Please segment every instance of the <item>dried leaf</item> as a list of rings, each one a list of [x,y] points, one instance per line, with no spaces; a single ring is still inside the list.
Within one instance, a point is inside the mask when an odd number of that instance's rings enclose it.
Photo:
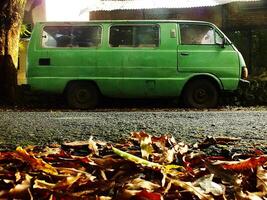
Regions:
[[[50,155],[61,155],[62,150],[60,149],[62,148],[56,147],[52,147],[54,148],[49,147],[45,147],[42,152],[38,153],[37,155],[40,157],[46,157]]]
[[[146,190],[151,192],[155,190],[156,189],[160,188],[160,185],[158,184],[153,183],[150,181],[145,180],[140,178],[136,178],[125,185],[125,188],[129,190],[139,190],[146,189]]]
[[[163,200],[163,196],[162,198],[161,194],[157,193],[149,192],[146,190],[142,190],[142,191],[136,194],[135,199],[138,200]]]
[[[93,154],[98,155],[99,155],[99,153],[97,145],[95,141],[94,141],[92,136],[91,136],[88,143],[89,143],[88,146],[88,147],[92,152]]]
[[[152,154],[154,150],[152,146],[151,136],[150,135],[146,137],[142,137],[140,140],[141,153],[142,157],[143,158],[148,160],[150,155]]]
[[[164,150],[166,146],[167,140],[168,142],[168,137],[164,135],[163,136],[157,137],[153,136],[155,137],[152,137],[152,141],[154,145],[155,144],[159,149]]]
[[[193,186],[201,188],[205,194],[207,194],[211,193],[215,196],[219,196],[224,195],[225,191],[225,187],[223,185],[219,184],[218,184],[212,181],[214,174],[210,174],[205,176],[204,176],[196,180],[193,184]]]
[[[164,160],[164,163],[172,163],[174,161],[174,157],[176,152],[173,147],[172,149],[168,149],[168,150],[164,152],[163,156]]]
[[[237,194],[236,198],[239,200],[262,200],[262,198],[256,194],[254,193],[249,192],[245,192],[245,193],[241,191],[241,192]]]
[[[34,170],[39,170],[45,172],[49,174],[56,175],[58,174],[57,170],[52,166],[41,159],[40,158],[36,158],[33,154],[29,153],[20,147],[17,147],[16,151],[19,157],[29,164]]]
[[[173,184],[182,188],[186,191],[190,192],[197,196],[200,200],[214,200],[214,199],[211,195],[207,194],[206,195],[204,191],[203,193],[203,191],[200,187],[196,187],[190,182],[186,182],[178,180],[170,179],[168,180],[172,182],[172,184]]]
[[[13,188],[9,191],[9,194],[14,197],[22,197],[24,196],[25,198],[25,193],[28,194],[28,189],[30,188],[31,184],[30,185],[32,177],[33,176],[31,176],[27,174],[26,173],[25,179],[26,180],[24,180],[19,184],[18,184]]]
[[[113,198],[106,196],[99,196],[101,197],[97,197],[96,200],[111,200]]]
[[[241,161],[228,161],[223,155],[209,156],[198,149],[191,149],[182,142],[177,143],[174,137],[165,135],[158,137],[154,137],[144,132],[134,132],[132,138],[121,144],[108,145],[104,143],[94,141],[92,137],[85,142],[68,143],[61,146],[55,145],[44,148],[43,147],[33,146],[23,149],[19,146],[16,152],[0,152],[0,199],[58,199],[71,200],[78,199],[99,200],[103,199],[134,200],[158,200],[163,198],[167,200],[177,199],[202,199],[206,200],[213,199],[234,199],[238,200],[249,199],[262,199],[267,200],[267,178],[266,165],[267,155],[253,150],[254,153],[236,155],[234,159],[249,158]],[[215,141],[215,145],[233,142],[236,139],[222,138],[211,138],[202,144],[204,148]],[[142,154],[143,158],[137,156]],[[31,175],[30,179],[27,174]]]
[[[262,166],[267,160],[267,156],[265,155],[263,155],[255,158],[253,157],[245,160],[239,161],[219,161],[215,163],[212,164],[217,165],[215,164],[220,165],[223,169],[227,170],[238,171],[243,171],[248,170],[255,169],[259,166]]]
[[[178,143],[176,146],[175,144],[175,148],[174,146],[176,152],[181,153],[179,154],[183,155],[187,153],[189,149],[188,145],[187,145],[182,142]]]
[[[206,166],[210,172],[211,173],[215,175],[216,177],[220,178],[225,182],[232,184],[235,184],[237,179],[237,174],[235,172],[228,170],[224,170],[221,165],[217,164],[211,163],[210,162],[206,160],[205,163]]]
[[[131,132],[131,138],[134,139],[138,140],[139,142],[142,138],[146,137],[149,137],[149,134],[148,134],[143,131],[139,131],[141,132]]]
[[[37,178],[34,182],[33,188],[44,189],[53,190],[53,188],[54,188],[56,184],[52,183],[49,183],[43,180],[38,180]]]
[[[262,192],[266,195],[267,195],[267,170],[263,169],[263,168],[261,165],[259,168],[258,166],[257,173],[257,185],[256,187]]]
[[[164,165],[162,169],[162,173],[168,175],[170,175],[174,177],[178,177],[180,175],[184,174],[184,172],[181,172],[185,170],[185,168],[184,167],[179,165],[174,165],[174,164],[172,165]]]

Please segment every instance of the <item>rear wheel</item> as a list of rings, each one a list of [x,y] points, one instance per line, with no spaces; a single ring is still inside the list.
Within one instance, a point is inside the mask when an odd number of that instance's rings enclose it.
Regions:
[[[183,94],[183,100],[186,105],[190,107],[199,108],[209,108],[216,107],[218,104],[219,95],[218,90],[215,84],[210,81],[206,79],[197,79],[188,83]]]
[[[67,100],[68,104],[71,108],[80,109],[86,109],[95,108],[97,105],[99,101],[99,93],[97,87],[92,84],[84,82],[75,82],[68,86],[66,93]]]

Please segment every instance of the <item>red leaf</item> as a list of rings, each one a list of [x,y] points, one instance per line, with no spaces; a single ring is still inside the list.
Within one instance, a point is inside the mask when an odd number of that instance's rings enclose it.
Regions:
[[[140,140],[145,137],[149,137],[149,134],[145,133],[147,132],[142,131],[138,132],[132,132],[131,134],[133,139],[134,138]]]
[[[14,152],[0,152],[0,161],[3,161],[1,160],[5,161],[10,160],[16,158],[16,153]]]
[[[161,195],[158,193],[149,192],[146,190],[142,190],[141,192],[137,193],[135,197],[137,197],[134,199],[139,200],[161,200]]]
[[[254,157],[241,161],[235,161],[223,162],[221,165],[222,168],[228,170],[238,171],[242,171],[246,170],[255,169],[257,167],[263,165],[266,161],[267,163],[267,156],[265,155],[262,156],[254,158],[256,157]]]

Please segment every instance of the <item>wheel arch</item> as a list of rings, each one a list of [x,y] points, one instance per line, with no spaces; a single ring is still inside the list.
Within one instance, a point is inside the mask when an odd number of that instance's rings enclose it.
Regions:
[[[181,97],[183,95],[186,89],[190,83],[196,80],[203,79],[208,80],[213,83],[216,87],[218,91],[219,91],[223,90],[223,86],[220,80],[215,76],[211,74],[198,74],[200,75],[195,75],[189,78],[184,85],[181,93]]]
[[[69,80],[65,86],[64,90],[63,91],[63,95],[65,95],[68,89],[72,84],[81,83],[85,83],[89,85],[93,85],[98,91],[100,95],[102,95],[101,91],[98,86],[96,82],[92,80],[70,80],[70,82]]]

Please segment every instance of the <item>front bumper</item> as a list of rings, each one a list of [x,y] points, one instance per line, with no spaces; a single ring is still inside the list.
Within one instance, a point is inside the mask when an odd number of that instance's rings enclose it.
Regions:
[[[240,79],[239,82],[238,88],[244,88],[249,87],[250,83],[248,80]]]

